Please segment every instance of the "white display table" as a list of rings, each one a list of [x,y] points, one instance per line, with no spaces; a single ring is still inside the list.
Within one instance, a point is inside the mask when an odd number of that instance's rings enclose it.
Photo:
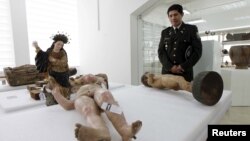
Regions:
[[[213,106],[206,106],[194,99],[191,93],[184,91],[162,90],[150,88],[143,86],[132,86],[128,85],[122,86],[117,85],[115,88],[111,83],[111,91],[114,97],[119,103],[124,112],[126,118],[129,124],[130,123],[136,120],[140,120],[144,123],[141,130],[137,135],[136,141],[204,141],[207,139],[208,127],[209,124],[218,124],[229,108],[231,104],[231,99],[232,95],[230,91],[223,91],[223,94],[219,102]],[[74,134],[75,126],[76,123],[86,124],[86,120],[78,113],[74,110],[66,111],[59,105],[47,106],[41,105],[43,106],[35,106],[38,108],[30,108],[27,110],[21,109],[17,111],[9,113],[3,113],[4,117],[0,113],[0,141],[76,141]],[[105,114],[101,114],[111,134],[112,141],[121,141],[121,138]]]
[[[27,85],[17,86],[10,86],[7,84],[5,85],[0,85],[0,92],[10,91],[14,90],[25,89],[27,88]]]
[[[227,68],[223,68],[221,69],[221,73],[224,83],[224,89],[233,91],[232,92],[232,106],[250,106],[250,69],[243,69]]]

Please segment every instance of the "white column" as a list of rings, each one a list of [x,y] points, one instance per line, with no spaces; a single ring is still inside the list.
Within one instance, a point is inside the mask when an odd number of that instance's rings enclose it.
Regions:
[[[13,38],[14,42],[15,58],[15,62],[16,66],[18,66],[31,63],[30,62],[29,56],[29,49],[28,36],[27,29],[26,10],[26,4],[25,0],[10,0],[11,17],[12,23]]]

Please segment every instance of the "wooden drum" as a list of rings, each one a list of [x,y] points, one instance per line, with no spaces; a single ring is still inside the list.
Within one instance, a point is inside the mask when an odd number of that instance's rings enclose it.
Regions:
[[[193,97],[198,101],[203,104],[210,106],[215,105],[220,99],[222,95],[223,91],[223,81],[221,77],[217,72],[211,71],[206,71],[199,73],[194,79],[192,89]]]

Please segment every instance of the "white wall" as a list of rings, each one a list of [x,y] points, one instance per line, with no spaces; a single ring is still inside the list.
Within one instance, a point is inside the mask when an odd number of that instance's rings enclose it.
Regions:
[[[150,0],[100,0],[99,6],[100,8],[100,30],[98,30],[98,25],[97,23],[98,19],[97,0],[79,0],[80,18],[80,36],[81,54],[80,69],[81,73],[100,73],[98,72],[106,73],[109,77],[110,81],[114,82],[118,82],[127,84],[131,84],[131,54],[130,25],[130,15],[138,8]]]

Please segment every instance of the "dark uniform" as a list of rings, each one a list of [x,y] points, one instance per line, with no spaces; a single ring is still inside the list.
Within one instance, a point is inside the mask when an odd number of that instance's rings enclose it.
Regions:
[[[177,31],[172,27],[169,27],[163,30],[161,34],[161,38],[158,50],[158,56],[161,63],[163,67],[162,68],[162,74],[173,74],[170,70],[175,65],[181,65],[181,66],[184,70],[185,71],[181,74],[175,74],[176,75],[180,75],[184,77],[187,81],[192,81],[193,79],[193,66],[197,63],[200,58],[202,54],[202,45],[201,40],[198,34],[198,30],[196,26],[187,24],[184,23],[184,21]]]

